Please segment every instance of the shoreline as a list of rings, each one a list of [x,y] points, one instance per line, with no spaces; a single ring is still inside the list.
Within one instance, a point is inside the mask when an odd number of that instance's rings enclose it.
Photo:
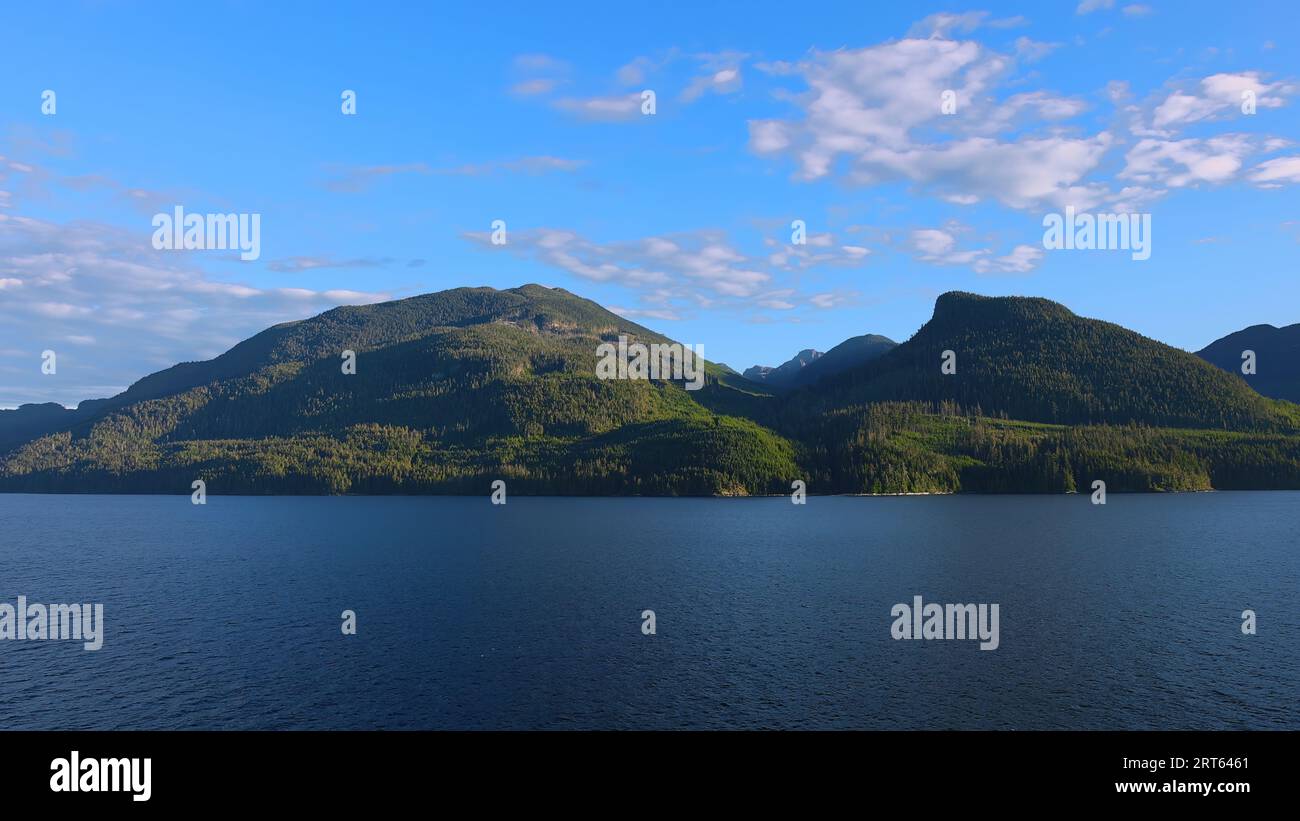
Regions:
[[[1037,497],[1086,496],[1091,494],[1077,492],[1056,492],[1014,491],[994,493],[971,491],[952,492],[843,493],[821,494],[807,494],[807,498],[888,498],[911,497],[993,497],[1024,496]],[[578,494],[540,494],[510,493],[511,498],[546,499],[702,499],[725,500],[790,499],[790,494],[710,495]],[[479,494],[432,493],[335,494],[319,493],[282,494],[264,493],[245,493],[207,494],[213,498],[491,498],[491,491]],[[129,497],[179,497],[192,495],[187,492],[51,491],[0,491],[0,496],[106,496]],[[1161,490],[1139,491],[1109,490],[1107,495],[1182,495],[1228,493],[1298,493],[1300,488],[1257,488],[1251,489]]]

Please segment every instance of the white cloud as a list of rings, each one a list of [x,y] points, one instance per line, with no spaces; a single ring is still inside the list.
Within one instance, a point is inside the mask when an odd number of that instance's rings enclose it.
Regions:
[[[1037,41],[1025,36],[1018,37],[1014,44],[1016,57],[1027,63],[1037,62],[1062,45],[1060,43]]]
[[[1294,93],[1294,88],[1284,83],[1266,83],[1259,72],[1221,73],[1205,77],[1200,81],[1199,89],[1191,92],[1175,91],[1156,107],[1152,116],[1152,127],[1166,130],[1209,119],[1215,119],[1227,114],[1241,114],[1244,93],[1249,92],[1254,95],[1256,108],[1276,108],[1285,104],[1285,96]]]
[[[640,115],[642,101],[641,92],[623,94],[578,98],[562,98],[554,102],[554,108],[587,120],[608,121],[624,121],[634,119]]]
[[[390,259],[364,258],[345,259],[341,260],[328,256],[295,256],[282,259],[273,260],[267,263],[267,268],[272,271],[284,273],[293,273],[318,269],[357,268],[373,268],[382,267],[394,261]]]
[[[526,96],[532,96],[546,94],[556,89],[557,81],[551,78],[534,78],[521,81],[511,87],[511,91],[517,95]]]
[[[676,321],[682,318],[676,311],[659,309],[637,309],[618,306],[610,306],[608,310],[623,317],[631,319],[646,318],[667,321]]]
[[[743,81],[740,68],[725,68],[712,73],[694,78],[687,88],[683,91],[681,96],[682,100],[689,102],[699,98],[706,93],[723,94],[729,94],[740,90]]]
[[[1118,177],[1147,185],[1157,185],[1169,188],[1179,188],[1198,183],[1223,183],[1233,179],[1241,168],[1245,158],[1253,149],[1252,139],[1242,134],[1228,134],[1217,137],[1176,140],[1141,139],[1125,156],[1126,164]]]
[[[68,405],[106,395],[104,386],[127,385],[149,373],[179,362],[211,358],[243,339],[276,323],[303,318],[337,305],[370,302],[388,298],[384,293],[267,289],[217,280],[196,266],[194,253],[153,250],[149,245],[147,224],[139,234],[106,225],[84,222],[61,224],[26,217],[0,215],[0,278],[5,296],[0,302],[0,348],[39,351],[50,348],[60,354],[58,380],[42,378],[37,367],[30,368],[31,379],[7,379],[0,391],[0,406],[36,401],[56,401]],[[80,350],[64,352],[66,345],[79,346]]]
[[[968,266],[977,273],[984,274],[1007,273],[1028,273],[1038,266],[1044,255],[1041,248],[1025,244],[1017,245],[1006,255],[996,256],[991,248],[961,248],[957,234],[968,233],[970,229],[957,223],[950,223],[943,228],[928,228],[912,230],[908,242],[917,259],[928,264],[943,266]]]
[[[1010,28],[1023,25],[1027,22],[1023,17],[1018,16],[996,19],[989,19],[989,11],[973,11],[961,13],[943,12],[929,15],[916,23],[909,30],[907,36],[915,38],[949,38],[951,34],[969,33],[981,27],[1000,28]]]
[[[514,65],[519,70],[527,72],[555,72],[567,70],[567,63],[550,55],[542,53],[519,54],[514,59]]]
[[[869,248],[859,245],[839,245],[831,233],[817,233],[806,236],[806,244],[796,245],[779,241],[768,236],[763,243],[772,250],[766,261],[775,268],[788,271],[805,270],[822,267],[852,267],[861,265],[871,253]]]
[[[1091,13],[1100,10],[1110,9],[1114,7],[1115,0],[1082,0],[1076,8],[1076,13],[1082,15]]]
[[[718,232],[701,232],[623,242],[596,243],[569,231],[542,228],[513,233],[506,248],[516,254],[534,258],[587,280],[615,283],[635,288],[689,287],[706,289],[720,296],[747,297],[758,293],[770,279],[770,275],[753,269],[746,257],[727,243]],[[470,233],[465,237],[492,248],[488,234]]]
[[[324,184],[332,191],[352,193],[365,190],[376,180],[394,176],[416,175],[486,176],[501,173],[518,173],[536,175],[555,172],[564,173],[573,172],[585,166],[587,161],[544,155],[522,157],[510,160],[491,161],[436,168],[425,162],[416,162],[330,169],[337,175]]]
[[[463,237],[486,249],[538,261],[589,281],[621,286],[641,293],[642,306],[619,310],[625,315],[658,316],[650,311],[667,312],[677,319],[686,311],[701,308],[757,308],[785,311],[816,302],[800,296],[796,288],[777,287],[776,276],[784,271],[797,272],[821,266],[860,265],[870,252],[866,247],[838,245],[830,234],[809,235],[808,245],[784,245],[769,237],[764,244],[775,251],[765,258],[753,256],[737,248],[722,231],[704,230],[613,242],[596,242],[571,231],[549,228],[513,232],[506,246],[493,246],[488,233],[470,232]]]
[[[425,163],[419,162],[412,163],[359,166],[341,169],[337,178],[325,182],[327,189],[340,192],[356,192],[364,190],[375,180],[397,175],[415,174],[424,175],[432,173],[432,169]]]
[[[912,232],[912,242],[917,251],[919,251],[923,258],[934,259],[947,254],[956,245],[956,239],[951,233],[937,229],[919,229]]]
[[[587,164],[585,160],[570,159],[545,155],[524,157],[514,160],[468,164],[445,169],[439,169],[436,173],[453,175],[476,176],[484,176],[503,172],[536,175],[554,172],[568,173],[579,170]]]
[[[989,138],[972,138],[939,145],[900,151],[878,148],[861,156],[852,176],[856,181],[868,184],[902,178],[930,187],[945,195],[996,199],[1013,208],[1032,209],[1047,204],[1098,202],[1108,194],[1103,188],[1081,184],[1085,176],[1096,168],[1112,142],[1110,135],[1104,132],[1089,139],[1058,136],[1002,142]]]
[[[719,53],[706,53],[695,55],[705,73],[695,76],[679,97],[685,102],[691,102],[708,93],[723,95],[735,93],[741,90],[743,83],[741,65],[748,55],[743,53],[727,51]]]
[[[1103,198],[1106,189],[1082,182],[1095,169],[1114,140],[1108,132],[1086,137],[1055,133],[1004,140],[988,135],[1041,122],[1060,122],[1084,111],[1083,102],[1042,92],[1022,92],[996,104],[986,96],[1012,63],[1011,59],[988,51],[975,43],[933,38],[925,40],[910,39],[859,49],[815,53],[803,62],[783,66],[782,71],[804,78],[809,91],[794,98],[803,118],[750,120],[750,149],[761,156],[788,157],[795,162],[797,179],[813,181],[839,174],[851,182],[866,185],[908,180],[958,203],[992,198],[1017,209]],[[965,113],[960,120],[945,118],[940,107],[943,92],[953,90]],[[923,141],[916,136],[923,127],[957,130],[957,135],[945,141]]]
[[[977,273],[1027,273],[1037,268],[1044,256],[1044,248],[1037,246],[1022,244],[1014,247],[1010,253],[1003,256],[978,260],[973,267]]]
[[[643,84],[647,75],[655,66],[654,61],[647,57],[640,56],[619,68],[616,74],[618,81],[626,86],[631,86]]]
[[[1278,158],[1266,161],[1254,167],[1248,176],[1251,182],[1267,187],[1275,187],[1281,182],[1300,183],[1300,156],[1292,156]]]
[[[549,94],[566,81],[570,72],[570,67],[566,62],[545,54],[521,54],[513,60],[513,73],[520,78],[511,87],[511,93],[520,96],[535,96]]]
[[[824,292],[811,295],[808,300],[811,305],[819,309],[827,310],[842,306],[852,301],[855,297],[855,293],[845,292]]]

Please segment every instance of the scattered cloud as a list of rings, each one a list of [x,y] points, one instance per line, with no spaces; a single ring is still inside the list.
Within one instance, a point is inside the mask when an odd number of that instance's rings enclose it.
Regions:
[[[552,78],[533,78],[516,82],[511,88],[512,93],[523,96],[532,96],[536,95],[547,94],[555,90],[558,82]]]
[[[809,91],[793,98],[801,118],[750,120],[750,149],[760,156],[790,158],[796,164],[796,179],[810,181],[836,176],[862,186],[905,180],[951,201],[968,202],[992,198],[1016,209],[1104,198],[1102,187],[1083,185],[1083,178],[1096,168],[1114,139],[1107,131],[1084,137],[1065,133],[1023,134],[1009,140],[990,135],[1014,127],[1023,132],[1028,124],[1067,120],[1086,109],[1082,102],[1042,92],[1021,93],[993,103],[986,96],[1011,67],[1013,58],[993,53],[976,43],[933,38],[925,40],[910,39],[859,49],[816,52],[800,63],[781,66],[783,72],[803,77]],[[954,91],[959,106],[973,106],[959,121],[945,118],[940,106],[945,91]],[[921,138],[923,128],[965,129],[944,142]]]
[[[674,310],[660,309],[637,309],[618,306],[610,306],[608,310],[623,317],[631,319],[656,319],[666,321],[676,321],[682,319],[681,315]]]
[[[556,73],[567,71],[568,66],[565,61],[543,53],[518,54],[514,59],[514,64],[517,69],[526,72],[543,72]]]
[[[569,63],[546,54],[537,53],[517,55],[512,64],[512,73],[515,78],[510,87],[511,93],[522,97],[550,94],[568,81],[571,70]]]
[[[640,116],[642,101],[641,92],[581,98],[569,97],[556,100],[553,105],[557,109],[586,120],[601,121],[623,121],[632,120]]]
[[[343,169],[337,178],[326,182],[326,187],[332,191],[343,192],[357,192],[367,189],[375,180],[391,176],[413,174],[422,175],[431,173],[432,169],[426,163],[420,162],[415,163],[361,166]]]
[[[1076,8],[1076,14],[1083,15],[1089,14],[1096,11],[1114,8],[1115,0],[1082,0]]]
[[[505,246],[493,246],[488,233],[468,232],[463,237],[483,248],[534,260],[589,281],[617,285],[639,292],[642,305],[617,311],[623,315],[678,318],[697,308],[742,308],[790,311],[802,305],[830,307],[800,295],[797,289],[776,283],[778,274],[802,271],[820,266],[860,264],[870,251],[863,246],[839,244],[830,234],[812,235],[805,246],[782,245],[769,237],[764,246],[777,249],[766,257],[745,254],[722,231],[704,230],[604,243],[594,241],[568,230],[543,228],[513,232]]]
[[[746,256],[731,246],[720,232],[705,231],[667,236],[658,236],[627,242],[597,243],[569,231],[544,228],[512,233],[506,248],[515,253],[531,257],[585,279],[598,282],[611,282],[630,287],[659,289],[681,287],[705,290],[724,297],[750,297],[762,290],[771,278],[769,274],[754,269]],[[489,234],[469,233],[465,237],[492,248]]]
[[[1026,274],[1038,267],[1045,255],[1041,247],[1025,244],[1016,245],[1008,254],[998,256],[991,248],[960,248],[959,234],[969,233],[970,229],[957,223],[950,223],[943,228],[930,228],[916,229],[911,232],[907,243],[918,260],[932,265],[969,267],[978,274]]]
[[[1276,187],[1283,182],[1300,184],[1300,156],[1290,156],[1268,160],[1254,167],[1248,175],[1250,181],[1263,187]]]
[[[929,15],[916,23],[908,30],[907,38],[937,38],[948,39],[954,34],[966,34],[982,27],[996,28],[1001,29],[1018,27],[1027,24],[1027,20],[1021,16],[991,19],[988,11],[973,11],[961,13],[944,12]]]
[[[500,173],[520,173],[534,175],[555,172],[567,173],[576,171],[588,164],[583,160],[569,159],[544,155],[524,157],[516,160],[465,165],[447,169],[440,169],[435,173],[471,176],[482,176]]]
[[[741,90],[743,83],[741,64],[749,55],[736,52],[723,52],[718,54],[708,53],[697,55],[696,59],[701,63],[704,73],[694,77],[679,97],[685,102],[691,102],[706,94],[714,94],[723,95],[735,93]]]
[[[326,269],[373,268],[385,267],[394,261],[389,258],[358,258],[341,260],[326,256],[295,256],[282,259],[274,260],[267,263],[267,268],[272,271],[286,273],[297,273],[310,270]]]
[[[1024,244],[1014,246],[1010,254],[978,260],[974,266],[975,271],[982,274],[993,273],[1028,273],[1038,266],[1044,255],[1043,247]]]
[[[1285,83],[1265,83],[1260,72],[1220,73],[1203,78],[1196,89],[1175,91],[1153,110],[1152,127],[1159,130],[1178,128],[1201,121],[1221,118],[1226,115],[1241,115],[1244,100],[1252,94],[1256,108],[1277,108],[1285,104],[1285,96],[1295,93],[1295,88]]]
[[[37,368],[40,350],[51,349],[59,354],[59,377],[0,391],[0,404],[52,401],[70,405],[114,391],[154,371],[180,362],[209,358],[270,325],[308,316],[338,305],[382,301],[391,295],[356,291],[267,288],[216,279],[196,265],[193,253],[152,250],[147,235],[93,222],[60,223],[0,213],[0,318],[7,344],[30,353]]]
[[[325,183],[326,188],[335,192],[354,193],[367,190],[374,181],[382,178],[409,175],[485,176],[503,173],[517,173],[537,175],[555,172],[566,173],[575,171],[586,165],[586,161],[545,155],[523,157],[512,160],[492,161],[447,167],[434,167],[424,162],[353,167],[333,170],[336,176]]]
[[[644,83],[648,73],[654,68],[654,62],[647,57],[639,56],[618,69],[616,76],[619,82],[626,86],[632,86]]]
[[[1240,134],[1229,134],[1211,138],[1192,138],[1180,140],[1141,139],[1125,156],[1126,164],[1119,177],[1149,186],[1154,185],[1169,188],[1180,188],[1198,183],[1217,184],[1227,182],[1236,176],[1255,144],[1249,136]]]
[[[809,302],[818,309],[827,310],[843,306],[852,302],[857,297],[856,293],[847,291],[838,291],[834,292],[824,292],[812,294],[809,298]]]
[[[1015,40],[1014,45],[1016,57],[1023,62],[1030,63],[1040,61],[1062,45],[1056,42],[1036,41],[1024,35]]]
[[[124,185],[118,181],[104,175],[91,174],[85,175],[61,177],[59,183],[69,188],[79,191],[105,190],[111,193],[137,213],[151,214],[170,210],[176,202],[182,201],[182,195],[174,192],[157,191]]]

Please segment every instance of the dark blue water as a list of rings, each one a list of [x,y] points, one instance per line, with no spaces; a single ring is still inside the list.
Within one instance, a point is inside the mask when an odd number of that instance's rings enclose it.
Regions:
[[[812,498],[801,508],[784,499],[512,499],[503,507],[482,498],[210,498],[205,507],[177,497],[0,495],[0,601],[103,602],[107,627],[103,650],[88,653],[76,642],[0,641],[0,728],[1300,728],[1300,492],[1112,496],[1104,507],[1081,496],[856,498]],[[919,594],[933,602],[999,603],[1001,647],[985,652],[969,641],[894,641],[890,608]],[[1249,607],[1258,613],[1258,635],[1242,635],[1240,613]],[[342,610],[357,611],[358,635],[341,635]],[[644,609],[656,611],[657,635],[640,632]]]

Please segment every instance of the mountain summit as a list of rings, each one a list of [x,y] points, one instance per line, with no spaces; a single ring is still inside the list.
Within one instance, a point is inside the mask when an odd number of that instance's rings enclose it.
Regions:
[[[821,357],[822,353],[813,349],[805,349],[781,365],[776,367],[755,365],[743,372],[744,377],[756,382],[783,387],[788,387],[796,381],[803,370]]]
[[[1295,430],[1297,406],[1283,405],[1258,395],[1243,381],[1212,366],[1196,356],[1108,322],[1080,317],[1058,303],[1039,298],[985,296],[951,291],[938,297],[933,316],[912,338],[865,365],[843,373],[831,388],[843,402],[899,400],[950,401],[1019,419],[1060,424],[1130,424],[1234,430]],[[955,372],[949,375],[940,371],[945,351],[951,351]]]
[[[779,367],[754,366],[746,370],[743,374],[747,379],[777,388],[790,389],[812,385],[821,380],[843,372],[876,358],[894,347],[897,343],[883,336],[870,334],[849,338],[823,354],[812,349],[806,349]]]

